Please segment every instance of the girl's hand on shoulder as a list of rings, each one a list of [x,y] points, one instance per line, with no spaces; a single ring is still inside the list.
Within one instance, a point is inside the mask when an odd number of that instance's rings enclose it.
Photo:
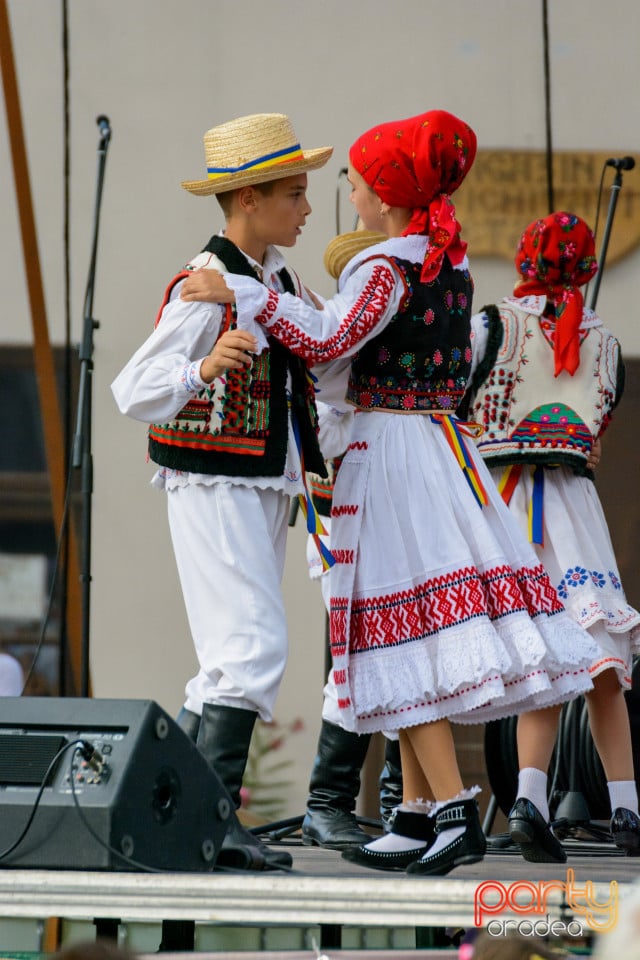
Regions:
[[[207,268],[203,268],[190,274],[183,283],[180,294],[181,299],[185,301],[202,301],[218,303],[234,303],[235,295],[227,286],[221,273],[215,270]]]

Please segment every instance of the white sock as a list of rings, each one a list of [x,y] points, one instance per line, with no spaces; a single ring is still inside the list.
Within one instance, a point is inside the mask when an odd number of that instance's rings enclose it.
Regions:
[[[366,849],[378,852],[403,852],[411,850],[423,851],[427,845],[425,841],[407,837],[391,832],[389,832],[370,843],[366,844]]]
[[[429,858],[437,853],[446,846],[454,841],[465,832],[465,826],[449,828],[437,834],[434,842],[429,848],[427,854]]]
[[[420,851],[425,849],[427,845],[426,841],[405,836],[391,830],[367,845],[366,849],[373,850],[377,852],[404,852],[410,850]],[[432,802],[420,800],[400,804],[397,809],[414,813],[422,814],[426,817],[430,815],[433,807]]]
[[[525,798],[531,801],[536,807],[545,821],[549,823],[549,810],[547,796],[547,773],[536,768],[529,767],[520,770],[518,778],[518,783],[517,798]]]
[[[611,781],[607,782],[612,812],[618,808],[624,808],[630,810],[637,815],[639,814],[638,799],[638,795],[635,780],[629,781]]]

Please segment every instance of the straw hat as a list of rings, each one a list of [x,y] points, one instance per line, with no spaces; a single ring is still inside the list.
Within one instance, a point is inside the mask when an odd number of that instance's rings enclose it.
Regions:
[[[332,154],[334,148],[326,147],[302,151],[289,119],[283,114],[257,114],[239,118],[210,129],[204,134],[205,160],[208,176],[206,180],[182,181],[182,187],[191,193],[201,196],[215,194],[254,184],[287,177],[323,166]]]
[[[357,230],[337,235],[329,242],[324,252],[324,265],[330,276],[337,280],[348,262],[357,254],[371,246],[388,239],[384,233],[362,229]]]

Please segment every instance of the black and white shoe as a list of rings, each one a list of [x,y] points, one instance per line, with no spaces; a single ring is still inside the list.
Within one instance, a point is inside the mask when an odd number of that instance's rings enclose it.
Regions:
[[[436,835],[458,828],[464,828],[462,833],[457,835],[452,841],[433,853],[428,850],[422,857],[409,865],[406,872],[413,875],[444,876],[457,866],[482,861],[486,851],[486,839],[481,826],[477,802],[473,799],[453,800],[440,809],[436,815],[434,829]]]
[[[392,816],[391,828],[386,835],[394,834],[416,841],[416,845],[404,850],[384,850],[375,848],[375,840],[372,844],[348,848],[342,851],[342,858],[350,862],[380,870],[391,871],[405,870],[407,866],[420,858],[434,839],[434,821],[431,816],[396,808]]]

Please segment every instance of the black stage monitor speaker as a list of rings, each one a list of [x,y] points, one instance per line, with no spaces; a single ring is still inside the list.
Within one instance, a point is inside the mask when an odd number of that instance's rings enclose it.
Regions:
[[[223,784],[187,735],[154,701],[109,699],[0,697],[0,867],[64,869],[191,871],[212,871],[225,835],[232,806]],[[16,846],[32,814],[41,790],[42,794],[29,828]]]

